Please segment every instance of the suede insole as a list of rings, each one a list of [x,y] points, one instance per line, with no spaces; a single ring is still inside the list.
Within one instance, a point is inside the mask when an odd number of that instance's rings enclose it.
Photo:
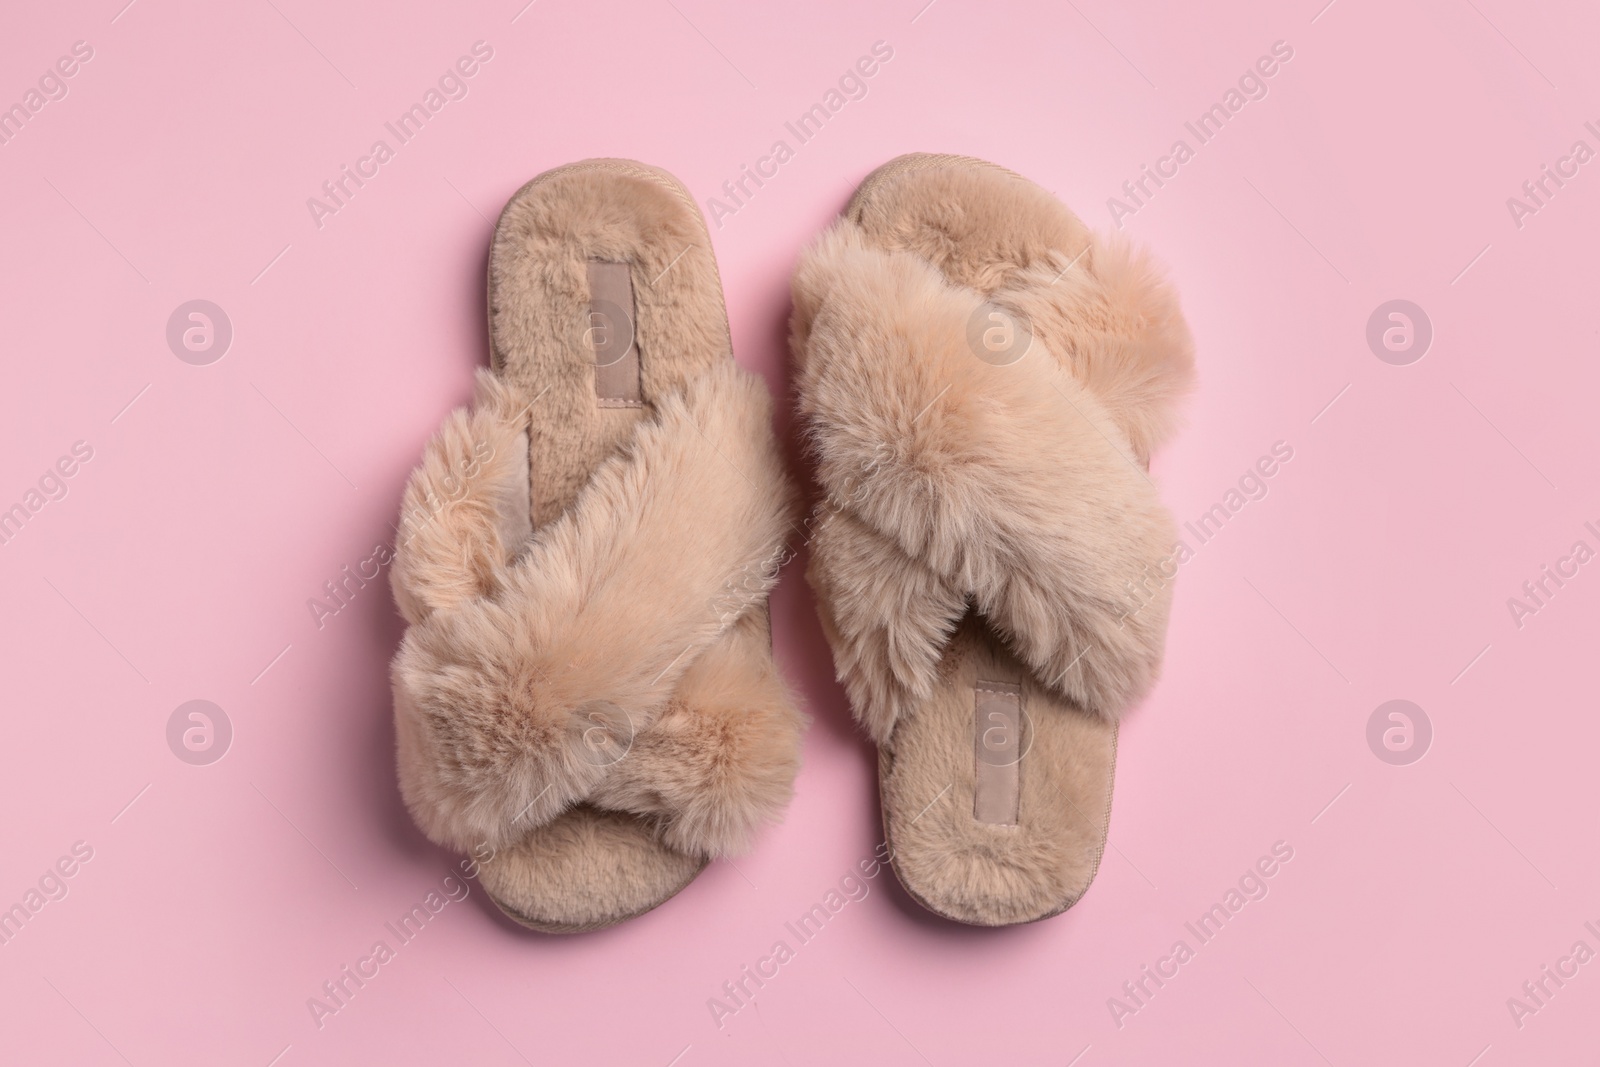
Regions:
[[[520,392],[528,408],[529,520],[535,531],[570,508],[597,466],[626,445],[655,399],[682,389],[688,379],[732,354],[720,279],[703,219],[686,189],[667,172],[631,161],[601,159],[563,166],[534,178],[512,197],[496,222],[488,268],[488,310],[493,372]],[[664,845],[651,818],[580,804],[533,831],[483,865],[480,880],[489,896],[511,919],[542,932],[575,932],[603,928],[650,910],[680,891],[708,862]]]
[[[910,894],[927,909],[958,922],[991,926],[1035,921],[1060,913],[1080,899],[1096,873],[1105,846],[1116,754],[1117,728],[1044,688],[979,615],[970,614],[960,623],[940,662],[941,687],[927,703],[900,721],[878,755],[884,834],[897,876]],[[1068,209],[1040,187],[994,165],[962,157],[918,154],[899,158],[873,172],[861,185],[845,212],[879,249],[915,253],[938,268],[950,282],[990,294],[1051,253],[1073,260],[1088,246],[1089,232]],[[1020,710],[1020,736],[1013,736],[1007,708]]]

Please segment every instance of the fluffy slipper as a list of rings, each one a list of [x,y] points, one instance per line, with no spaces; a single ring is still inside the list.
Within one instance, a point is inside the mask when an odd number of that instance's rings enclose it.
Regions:
[[[1119,716],[1148,690],[1159,670],[1170,598],[1175,527],[1146,472],[1150,454],[1171,432],[1175,403],[1192,378],[1192,344],[1174,293],[1142,254],[1098,238],[1043,188],[989,163],[951,156],[901,156],[868,176],[837,223],[806,253],[795,275],[791,346],[799,369],[799,404],[825,498],[813,519],[809,578],[853,713],[878,745],[884,831],[898,877],[914,899],[938,914],[966,923],[1001,926],[1046,918],[1075,904],[1093,879],[1106,842]]]
[[[746,849],[758,827],[779,817],[791,796],[803,721],[772,665],[767,602],[796,504],[772,433],[767,388],[733,361],[719,277],[704,223],[688,192],[667,173],[625,160],[592,160],[545,173],[522,188],[505,207],[493,235],[488,284],[492,372],[480,372],[474,407],[453,413],[429,445],[405,492],[392,578],[397,602],[410,625],[393,665],[400,785],[409,810],[432,841],[482,856],[480,882],[503,911],[525,925],[551,933],[599,929],[649,910],[681,890],[714,856]]]

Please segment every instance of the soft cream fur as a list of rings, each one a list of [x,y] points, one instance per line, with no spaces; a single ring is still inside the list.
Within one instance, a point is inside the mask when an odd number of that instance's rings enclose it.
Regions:
[[[657,906],[685,886],[712,856],[747,849],[758,826],[777,820],[792,793],[804,720],[773,667],[766,604],[776,560],[793,525],[795,494],[779,460],[765,385],[733,363],[716,262],[694,200],[670,174],[630,160],[589,160],[544,173],[516,192],[500,216],[490,254],[488,294],[492,373],[481,374],[473,408],[449,416],[407,487],[392,575],[396,599],[411,626],[393,667],[401,790],[414,818],[434,841],[483,854],[481,880],[493,902],[522,924],[551,933],[602,928]],[[590,351],[587,263],[596,259],[629,264],[644,403],[633,407],[597,403]]]
[[[799,732],[803,723],[771,659],[769,634],[762,613],[751,610],[734,623],[726,639],[712,644],[683,672],[669,702],[651,726],[639,733],[628,756],[617,762],[589,799],[600,807],[660,816],[666,845],[696,855],[738,854],[748,850],[758,827],[777,821],[788,804],[799,765]]]
[[[947,643],[940,666],[942,684],[898,726],[890,743],[878,750],[885,839],[894,852],[894,868],[904,887],[928,909],[961,922],[996,925],[1033,921],[1056,913],[1076,902],[1088,888],[1104,853],[1118,728],[1097,716],[1084,715],[1051,691],[1039,686],[999,639],[969,615]],[[1014,826],[989,825],[973,819],[973,688],[979,679],[1012,681],[1021,685],[1025,710],[1018,824]]]
[[[1137,580],[1171,550],[1176,529],[1144,471],[1130,459],[1131,444],[1099,398],[1038,345],[1014,365],[994,366],[976,357],[967,342],[967,324],[983,302],[977,292],[952,286],[922,258],[868,247],[858,227],[843,219],[810,250],[795,277],[800,406],[808,422],[820,483],[832,493],[854,493],[853,513],[899,548],[908,568],[876,554],[865,566],[851,566],[844,553],[816,553],[824,583],[844,594],[834,610],[836,624],[876,616],[881,624],[900,625],[909,605],[860,604],[874,589],[926,586],[923,567],[949,586],[939,603],[968,595],[1047,683],[1086,708],[1113,719],[1149,688],[1161,658],[1170,586],[1164,586],[1145,610],[1131,612],[1125,582]],[[879,731],[929,690],[927,666],[938,659],[939,643],[904,654],[894,675],[857,672],[845,677]],[[922,632],[943,634],[959,617],[917,620]],[[868,642],[887,639],[854,630],[846,636]]]
[[[1178,426],[1177,407],[1193,384],[1193,342],[1173,290],[1153,257],[1121,237],[1094,238],[1084,258],[1070,267],[1058,257],[1020,271],[999,297],[1029,322],[1037,342],[1052,354],[1065,358],[1073,375],[1096,397],[1128,439],[1136,457],[1147,467],[1152,453],[1168,441]]]
[[[478,371],[473,407],[452,411],[427,447],[419,468],[409,480],[403,498],[396,539],[398,551],[391,575],[397,605],[408,624],[419,624],[436,610],[453,610],[502,591],[505,566],[532,533],[527,518],[527,415],[515,394],[490,372]]]
[[[1106,846],[1119,716],[1149,688],[1159,668],[1172,589],[1153,571],[1174,543],[1174,526],[1146,473],[1150,452],[1173,433],[1176,403],[1192,380],[1192,345],[1173,291],[1144,256],[1117,242],[1100,240],[1043,188],[988,163],[953,156],[912,155],[888,163],[863,182],[841,220],[806,253],[795,276],[792,333],[802,411],[825,500],[814,524],[809,571],[823,625],[854,712],[877,743],[884,831],[901,884],[926,908],[957,921],[990,926],[1035,921],[1068,908],[1088,890]],[[975,689],[983,682],[1011,682],[1020,692],[1022,728],[1016,825],[983,822],[975,816]],[[1034,346],[1017,363],[994,367],[969,347],[967,326],[987,301],[1031,322]]]
[[[954,286],[970,289],[1027,315],[1038,340],[1089,387],[1117,421],[1142,463],[1177,429],[1177,405],[1194,380],[1193,344],[1176,295],[1154,260],[1122,237],[1096,235],[1050,193],[1033,182],[986,162],[960,157],[917,154],[897,158],[868,177],[850,203],[845,215],[868,235],[870,244],[886,252],[905,252],[929,264]]]
[[[584,735],[598,726],[624,746],[651,730],[685,675],[729,623],[717,609],[731,576],[756,576],[741,615],[763,603],[773,578],[765,563],[780,551],[789,531],[793,501],[770,430],[770,401],[761,382],[729,362],[719,364],[658,404],[655,419],[641,424],[630,451],[604,463],[569,511],[541,531],[511,567],[497,533],[498,466],[489,464],[470,495],[434,519],[395,572],[403,601],[450,606],[421,617],[406,635],[393,669],[400,702],[401,787],[412,812],[432,838],[456,846],[503,845],[594,792],[615,764],[652,781],[631,759],[590,758]],[[672,836],[709,853],[742,846],[754,826],[775,814],[772,789],[723,785],[716,795],[724,801],[750,800],[713,818],[688,804]],[[472,416],[453,416],[408,490],[408,503],[426,497],[421,488],[463,448],[474,426],[499,443],[520,436],[513,404],[489,386],[489,403]],[[659,758],[651,763],[663,794],[685,796],[716,775]],[[726,704],[731,688],[763,708],[786,700],[770,673],[758,671],[746,690],[724,677],[717,701]],[[746,478],[729,469],[724,454],[740,457]],[[652,740],[640,746],[644,753],[666,743]]]
[[[513,844],[489,854],[478,866],[479,881],[491,899],[516,922],[547,933],[576,933],[604,928],[652,909],[684,888],[707,864],[705,856],[664,847],[639,815],[580,804],[552,821],[533,828]]]
[[[906,554],[899,545],[848,512],[829,507],[813,525],[809,579],[816,593],[819,615],[834,656],[836,674],[845,688],[856,716],[877,743],[887,744],[898,721],[928,700],[935,685],[941,654],[954,628],[967,610],[967,597],[959,589]]]
[[[535,178],[509,201],[497,222],[489,263],[489,317],[492,369],[522,397],[537,400],[530,430],[532,521],[538,527],[564,513],[588,481],[594,469],[628,439],[647,408],[596,408],[583,331],[588,327],[587,262],[592,258],[633,264],[636,330],[645,400],[683,390],[688,380],[712,366],[733,360],[719,271],[703,221],[692,199],[669,174],[629,160],[594,160],[562,167]]]

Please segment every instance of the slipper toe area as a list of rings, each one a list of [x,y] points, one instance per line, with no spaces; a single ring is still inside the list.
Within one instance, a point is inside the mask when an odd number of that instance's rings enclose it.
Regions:
[[[629,813],[606,811],[585,804],[572,808],[560,818],[537,828],[512,846],[500,849],[480,867],[479,882],[491,900],[510,918],[522,925],[545,933],[575,933],[602,929],[649,911],[679,892],[703,869],[707,861],[666,846],[649,822]]]
[[[491,899],[513,920],[544,933],[583,932],[607,927],[652,909],[684,888],[714,856],[746,851],[758,829],[779,819],[792,795],[805,717],[797,709],[767,655],[767,626],[764,611],[745,616],[686,671],[667,709],[649,727],[632,737],[588,800],[538,828],[482,866],[480,881]]]
[[[750,612],[686,670],[665,712],[635,738],[631,748],[590,796],[600,807],[631,811],[659,819],[664,843],[687,853],[709,857],[746,853],[763,827],[778,822],[789,803],[800,764],[801,735],[807,722],[783,684],[768,651],[766,612]]]

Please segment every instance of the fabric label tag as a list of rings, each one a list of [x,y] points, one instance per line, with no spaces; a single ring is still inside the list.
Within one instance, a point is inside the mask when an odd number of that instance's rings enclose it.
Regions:
[[[602,407],[643,407],[639,355],[636,339],[634,294],[629,264],[590,259],[586,267],[590,294],[588,316],[584,336],[591,349],[595,372],[595,387],[598,405]]]
[[[981,823],[1011,826],[1017,824],[1020,794],[1019,768],[1022,738],[1021,688],[1013,683],[980,680],[975,685],[974,741],[975,753],[974,818]]]

